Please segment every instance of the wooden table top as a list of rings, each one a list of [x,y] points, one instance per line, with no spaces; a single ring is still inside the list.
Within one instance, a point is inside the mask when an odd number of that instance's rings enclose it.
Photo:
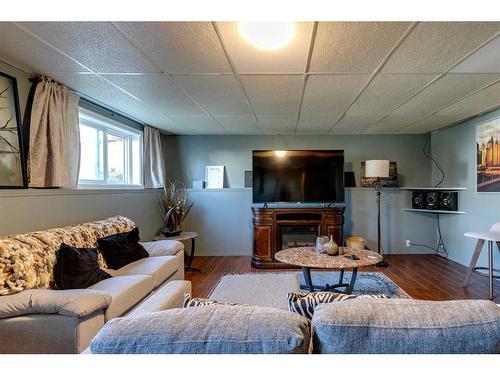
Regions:
[[[165,240],[184,241],[192,239],[197,237],[198,233],[196,232],[184,231],[179,234],[180,235],[169,237],[165,236],[162,232],[153,237],[153,241]]]
[[[315,247],[298,247],[282,250],[276,253],[275,257],[278,261],[289,264],[303,267],[331,269],[349,269],[376,264],[382,260],[382,256],[375,252],[368,250],[360,250],[344,247],[344,255],[331,256],[327,254],[319,254],[315,251]],[[346,256],[355,254],[360,260],[353,260],[346,258]]]

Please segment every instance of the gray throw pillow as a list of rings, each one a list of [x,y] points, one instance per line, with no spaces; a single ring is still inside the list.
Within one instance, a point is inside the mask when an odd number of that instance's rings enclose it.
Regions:
[[[311,292],[307,293],[299,292],[289,292],[287,296],[289,311],[297,313],[303,316],[309,320],[311,320],[313,316],[315,308],[320,304],[325,303],[329,303],[354,299],[359,297],[368,298],[390,298],[387,296],[382,294],[378,295],[350,295],[341,293],[326,291],[321,291],[317,292]]]

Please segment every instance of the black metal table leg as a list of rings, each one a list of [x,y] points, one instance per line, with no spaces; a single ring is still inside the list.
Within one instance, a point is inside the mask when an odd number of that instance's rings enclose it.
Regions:
[[[308,267],[303,267],[303,273],[305,281],[310,292],[314,292],[314,286],[313,286],[311,277],[310,268]]]
[[[194,272],[200,272],[201,270],[202,269],[192,267],[192,262],[194,257],[195,251],[195,238],[192,238],[191,243],[191,250],[188,260],[187,266],[185,266],[185,271]]]
[[[350,283],[349,284],[346,288],[343,293],[347,294],[351,294],[353,290],[354,285],[356,280],[357,274],[357,268],[353,268],[352,270]]]
[[[344,273],[344,269],[339,269],[339,279],[338,284],[331,285],[329,284],[322,286],[313,285],[312,281],[311,272],[309,267],[303,267],[303,273],[306,285],[300,285],[301,289],[307,289],[311,292],[314,292],[315,290],[326,291],[331,291],[339,293],[347,294],[351,294],[353,290],[357,275],[357,268],[353,268],[351,274],[351,278],[349,284],[343,282]],[[336,288],[346,288],[343,290],[339,290]]]

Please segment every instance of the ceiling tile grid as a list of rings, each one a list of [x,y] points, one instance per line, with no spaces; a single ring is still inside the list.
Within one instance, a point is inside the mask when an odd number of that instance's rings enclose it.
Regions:
[[[208,113],[215,116],[220,115],[250,115],[250,110],[248,104],[245,100],[244,94],[238,81],[234,75],[176,75],[172,77],[183,87]]]
[[[442,73],[465,56],[500,30],[500,23],[494,22],[420,22],[392,55],[382,69],[383,73]]]
[[[0,59],[31,73],[44,73],[88,97],[144,122],[175,134],[327,134],[372,134],[429,132],[499,106],[500,88],[495,82],[500,78],[500,22],[297,22],[294,41],[279,50],[265,51],[250,45],[240,34],[236,22],[0,22]]]
[[[303,81],[303,75],[241,75],[240,77],[253,109],[257,116],[276,115],[286,116],[294,115],[298,112]]]
[[[310,75],[307,81],[302,105],[301,114],[315,116],[339,116],[343,112],[358,93],[367,81],[369,77],[368,75]]]
[[[310,71],[314,73],[318,72],[341,73],[371,73],[380,63],[402,36],[410,25],[410,22],[319,22],[318,29],[311,61]]]

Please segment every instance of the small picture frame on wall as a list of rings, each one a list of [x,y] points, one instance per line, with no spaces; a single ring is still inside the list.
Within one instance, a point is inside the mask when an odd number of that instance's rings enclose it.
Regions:
[[[500,116],[478,124],[476,127],[476,192],[485,193],[496,193],[500,192]]]
[[[16,78],[10,76],[4,73],[0,72],[0,189],[27,188],[27,180],[25,158],[22,141],[20,112]]]
[[[206,166],[205,175],[205,189],[220,189],[224,188],[224,166]]]

